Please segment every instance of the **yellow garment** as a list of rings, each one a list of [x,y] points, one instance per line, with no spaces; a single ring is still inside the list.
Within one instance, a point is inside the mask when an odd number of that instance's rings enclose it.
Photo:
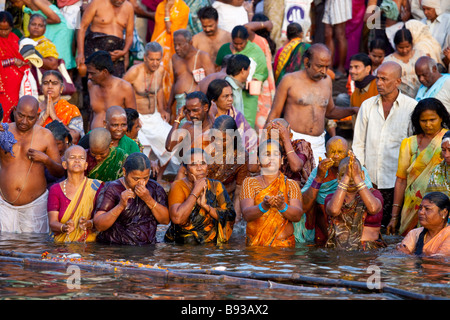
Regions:
[[[411,230],[417,226],[418,222],[418,218],[417,211],[427,188],[432,169],[442,161],[441,154],[441,143],[443,135],[449,130],[443,128],[432,140],[424,150],[420,151],[418,148],[417,136],[415,135],[407,138],[403,140],[400,148],[398,164],[397,177],[408,180],[407,181],[404,197],[404,201],[401,216],[401,224],[398,232],[404,236]]]
[[[54,236],[54,242],[91,242],[95,241],[97,233],[91,230],[82,230],[78,224],[80,218],[83,217],[87,220],[91,219],[91,214],[94,206],[94,202],[97,190],[100,185],[100,181],[86,178],[83,184],[81,184],[66,210],[60,222],[64,224],[71,219],[74,223],[75,229],[70,233],[60,233]]]
[[[295,246],[295,237],[292,235],[285,239],[277,239],[280,234],[284,231],[289,221],[285,218],[274,208],[270,208],[267,212],[257,219],[247,222],[246,232],[247,236],[247,245],[252,246],[292,247]],[[255,177],[249,177],[244,180],[240,200],[254,198],[255,205],[259,205],[263,200],[266,195],[271,196],[276,196],[283,193],[285,203],[289,203],[289,199],[295,198],[301,200],[301,192],[299,186],[295,181],[288,179],[280,172],[279,177],[272,182],[269,186],[263,188]]]
[[[288,62],[292,52],[302,41],[300,38],[293,38],[289,43],[284,46],[280,54],[279,55],[278,61],[274,75],[275,80],[277,81],[280,74],[286,63]]]
[[[44,36],[42,36],[37,38],[33,38],[31,39],[35,41],[39,43],[38,44],[35,48],[42,56],[44,58],[53,57],[57,59],[58,59],[59,55],[57,51],[56,46],[48,39]]]
[[[165,102],[169,100],[170,92],[174,81],[174,77],[171,59],[175,51],[173,41],[173,33],[177,30],[186,28],[189,21],[189,7],[181,0],[176,0],[170,10],[171,33],[167,33],[165,21],[165,8],[168,1],[164,0],[157,7],[155,14],[155,25],[151,40],[160,43],[164,50],[162,62],[165,72],[163,83],[163,89],[165,98]]]

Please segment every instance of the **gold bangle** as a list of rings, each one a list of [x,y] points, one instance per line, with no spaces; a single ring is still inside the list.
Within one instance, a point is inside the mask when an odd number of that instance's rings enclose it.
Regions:
[[[61,233],[64,233],[63,228],[65,225],[66,224],[61,224],[61,229],[60,227]]]
[[[294,150],[292,150],[288,152],[287,151],[286,156],[289,155],[289,154],[294,152]]]
[[[400,208],[402,206],[398,204],[392,204],[393,208],[395,206]]]
[[[174,122],[180,124],[180,121],[176,119],[175,121],[174,119]]]
[[[156,207],[157,203],[156,199],[155,202],[155,203],[151,209],[152,210]]]
[[[193,193],[190,193],[190,195],[193,195],[197,200],[198,198],[198,196]]]

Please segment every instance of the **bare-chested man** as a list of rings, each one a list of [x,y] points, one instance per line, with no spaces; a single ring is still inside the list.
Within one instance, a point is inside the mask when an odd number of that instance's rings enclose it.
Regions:
[[[217,10],[211,6],[207,6],[200,9],[197,14],[199,18],[202,25],[203,31],[193,36],[193,46],[198,49],[206,52],[210,54],[212,61],[216,60],[217,53],[223,44],[231,42],[231,33],[222,29],[218,27],[218,18],[219,18]]]
[[[198,84],[205,76],[215,72],[215,66],[208,53],[197,49],[192,44],[192,35],[187,29],[180,29],[175,31],[173,37],[175,53],[172,57],[172,62],[174,77],[174,84],[171,91],[168,103],[168,108],[173,118],[175,118],[179,109],[185,105],[186,99],[185,100],[186,94],[198,90]],[[175,100],[176,102],[176,106],[175,110],[172,110],[172,106]]]
[[[133,6],[128,0],[93,0],[86,8],[82,16],[77,36],[77,47],[78,53],[76,59],[77,67],[84,63],[85,59],[98,50],[103,50],[110,52],[114,65],[114,72],[110,72],[118,77],[122,77],[125,72],[127,66],[125,57],[131,47],[133,39],[134,23],[134,13]]]
[[[150,148],[150,153],[153,153],[158,159],[158,163],[161,169],[158,169],[158,180],[161,180],[163,174],[171,159],[173,160],[175,165],[179,164],[165,148],[166,139],[172,127],[168,122],[170,121],[170,114],[165,110],[165,106],[163,90],[163,83],[164,69],[161,63],[163,56],[163,47],[157,42],[149,42],[145,47],[144,63],[136,65],[130,68],[124,76],[123,79],[131,83],[134,89],[139,117],[142,122],[142,127],[139,131],[138,136],[140,142],[145,146]]]
[[[48,129],[35,125],[39,115],[39,104],[37,99],[31,96],[23,96],[19,101],[14,114],[15,121],[9,125],[9,130],[17,141],[12,148],[12,154],[3,150],[0,151],[0,232],[21,232],[47,233],[49,229],[47,210],[47,201],[48,193],[44,171],[46,167],[51,175],[57,177],[62,177],[64,173],[57,145],[52,133]],[[0,135],[8,134],[0,125]]]
[[[315,162],[317,167],[320,158],[325,158],[325,117],[331,119],[340,119],[357,113],[359,108],[335,106],[332,95],[332,79],[327,75],[327,71],[331,63],[331,55],[329,50],[325,45],[317,43],[311,46],[305,53],[303,57],[304,61],[305,69],[285,75],[280,82],[275,95],[274,102],[266,123],[269,123],[272,119],[279,118],[284,110],[284,118],[290,123],[293,135],[293,140],[298,139],[304,139],[310,143],[313,150]]]
[[[128,82],[122,79],[112,75],[113,66],[110,54],[105,51],[97,51],[87,58],[88,85],[88,89],[92,114],[91,113],[90,130],[99,127],[103,127],[103,123],[106,111],[109,107],[116,105],[126,108],[136,109],[136,101],[134,91],[132,85]]]

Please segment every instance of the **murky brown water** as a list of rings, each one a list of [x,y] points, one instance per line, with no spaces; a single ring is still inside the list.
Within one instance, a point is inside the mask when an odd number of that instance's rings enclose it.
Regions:
[[[78,253],[84,261],[95,262],[104,261],[118,265],[118,270],[93,269],[88,271],[81,267],[79,289],[69,285],[71,274],[65,265],[40,265],[24,263],[20,261],[4,261],[0,256],[0,299],[157,299],[172,300],[179,299],[202,300],[247,299],[278,299],[282,300],[303,299],[322,299],[365,300],[398,299],[403,298],[389,293],[373,293],[368,291],[329,286],[298,285],[289,287],[285,285],[267,287],[267,282],[257,281],[243,283],[220,281],[218,276],[216,281],[210,279],[206,281],[170,279],[150,273],[139,273],[121,272],[120,266],[126,266],[126,261],[133,265],[140,264],[178,271],[196,272],[216,268],[234,272],[249,272],[288,275],[295,273],[305,276],[366,282],[373,273],[373,268],[381,272],[381,284],[416,293],[450,298],[450,259],[419,258],[398,253],[393,249],[401,238],[393,236],[384,238],[389,244],[388,248],[372,252],[345,252],[297,244],[297,248],[286,248],[280,249],[257,247],[246,247],[244,241],[244,231],[242,227],[236,229],[229,243],[220,247],[212,245],[196,246],[186,246],[162,243],[140,247],[120,246],[106,246],[95,243],[55,245],[44,235],[0,234],[0,250],[5,250],[39,255],[46,251],[53,255]],[[162,240],[165,227],[160,227],[157,239]]]

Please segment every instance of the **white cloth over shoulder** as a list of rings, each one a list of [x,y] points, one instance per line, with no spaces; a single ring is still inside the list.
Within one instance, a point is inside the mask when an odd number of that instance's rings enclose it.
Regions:
[[[142,122],[142,127],[138,134],[138,138],[141,143],[145,146],[150,146],[153,152],[159,160],[161,166],[165,165],[168,161],[172,160],[174,164],[178,165],[180,164],[177,158],[173,157],[173,153],[166,150],[165,145],[166,140],[169,133],[172,127],[170,124],[163,120],[159,112],[156,111],[152,114],[140,114],[139,118]]]
[[[47,209],[48,191],[47,189],[43,195],[28,204],[20,206],[13,206],[0,197],[0,232],[27,233],[49,233],[49,225]]]
[[[314,157],[316,167],[318,166],[319,162],[319,157],[323,159],[326,158],[325,152],[326,154],[325,137],[326,133],[325,131],[319,136],[313,136],[300,133],[291,130],[293,136],[292,140],[303,139],[309,142],[310,142]]]

